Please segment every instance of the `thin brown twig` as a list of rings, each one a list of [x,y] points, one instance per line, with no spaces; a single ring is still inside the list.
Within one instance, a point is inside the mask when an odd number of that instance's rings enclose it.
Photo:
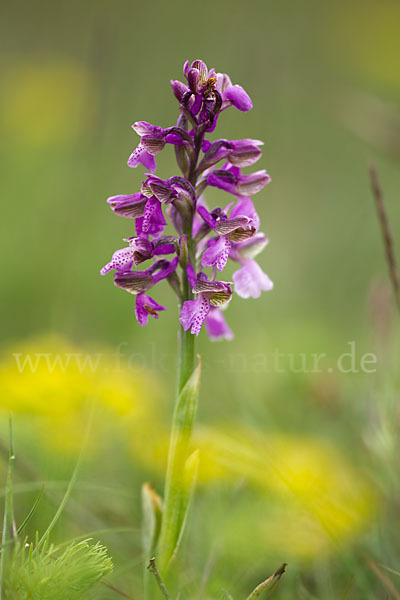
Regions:
[[[400,595],[393,583],[387,575],[383,573],[374,561],[367,556],[366,561],[370,568],[375,573],[387,590],[391,593],[392,597],[396,600],[400,600]]]
[[[385,250],[386,259],[388,264],[390,278],[393,288],[396,303],[400,312],[400,285],[392,235],[390,228],[384,201],[382,188],[374,162],[369,162],[368,167],[370,176],[372,191],[374,196],[378,217],[380,223]]]

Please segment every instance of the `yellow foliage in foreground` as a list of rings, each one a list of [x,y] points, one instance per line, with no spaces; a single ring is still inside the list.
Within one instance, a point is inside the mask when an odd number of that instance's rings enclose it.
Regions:
[[[228,547],[233,547],[242,533],[253,531],[255,545],[267,541],[269,550],[282,553],[285,557],[311,558],[339,547],[365,529],[376,508],[376,498],[371,486],[359,471],[331,444],[299,435],[261,433],[233,424],[222,427],[196,427],[192,449],[200,448],[199,484],[205,486],[242,481],[257,494],[257,510],[252,504],[246,512],[246,518],[235,518],[235,508],[231,509],[234,528],[228,518],[226,529],[220,527]],[[159,395],[157,384],[149,374],[134,375],[123,368],[115,369],[115,359],[105,350],[96,366],[86,360],[83,351],[63,339],[52,336],[32,340],[8,351],[0,365],[0,398],[4,416],[12,410],[17,424],[25,415],[32,423],[34,439],[54,450],[77,453],[80,449],[90,413],[94,415],[97,430],[104,436],[116,436],[124,440],[127,451],[153,475],[162,476],[166,467],[169,433],[168,419],[162,418],[155,400]],[[96,443],[93,439],[89,450],[96,454]],[[243,503],[237,508],[243,512]],[[66,363],[67,355],[73,357]]]

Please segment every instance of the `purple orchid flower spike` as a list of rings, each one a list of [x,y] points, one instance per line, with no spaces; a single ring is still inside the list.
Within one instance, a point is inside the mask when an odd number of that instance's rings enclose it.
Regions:
[[[119,216],[134,219],[135,236],[131,230],[125,239],[127,246],[114,252],[111,259],[101,270],[102,276],[113,270],[115,286],[135,296],[135,313],[138,323],[144,327],[152,317],[155,321],[166,308],[153,298],[153,290],[165,280],[175,292],[179,309],[179,342],[177,401],[174,417],[163,501],[163,512],[158,538],[154,543],[158,567],[162,576],[167,571],[177,547],[186,516],[175,508],[187,506],[187,490],[193,488],[190,472],[195,472],[193,454],[187,459],[196,406],[201,365],[196,366],[195,341],[203,326],[211,340],[231,340],[234,334],[225,319],[224,309],[229,306],[234,289],[239,296],[256,298],[264,291],[272,289],[272,282],[254,259],[268,242],[265,235],[259,231],[260,220],[251,197],[263,189],[271,179],[265,170],[244,174],[241,168],[250,167],[260,159],[262,142],[253,138],[208,140],[208,134],[215,130],[222,112],[232,106],[241,111],[249,111],[254,104],[241,85],[233,84],[228,75],[209,69],[204,61],[196,60],[183,66],[186,83],[175,80],[170,82],[179,106],[179,115],[175,125],[165,128],[142,121],[135,122],[133,128],[141,140],[127,161],[130,167],[144,166],[146,171],[139,190],[133,194],[113,196],[107,200],[113,212]],[[173,147],[178,170],[165,180],[156,174],[156,155]],[[231,194],[235,198],[224,208],[207,207],[204,195],[210,186]],[[226,281],[222,273],[230,259],[239,265],[232,282]],[[188,481],[188,486],[176,485],[183,480]]]
[[[177,295],[181,310],[180,320],[183,330],[197,336],[204,323],[210,339],[232,339],[233,334],[226,322],[220,305],[229,303],[232,296],[232,284],[215,280],[217,271],[222,273],[230,259],[240,265],[233,276],[233,288],[239,296],[257,298],[264,291],[272,289],[273,284],[254,259],[267,243],[266,235],[258,233],[260,222],[252,197],[271,181],[265,169],[243,174],[242,169],[256,163],[261,158],[263,142],[252,138],[208,140],[208,134],[215,129],[220,113],[232,106],[241,111],[249,111],[253,105],[248,93],[239,85],[234,85],[228,75],[217,72],[200,59],[184,65],[185,82],[171,80],[172,90],[179,104],[179,117],[176,124],[166,128],[157,126],[145,121],[137,121],[131,126],[141,139],[128,161],[130,167],[144,166],[147,171],[138,192],[109,197],[108,202],[115,215],[134,219],[136,236],[126,237],[127,246],[114,252],[111,259],[101,270],[102,276],[114,270],[114,284],[136,296],[136,318],[141,325],[147,324],[149,316],[156,318],[164,308],[146,294],[162,280],[167,280]],[[156,173],[156,156],[168,146],[174,147],[180,173],[163,180]],[[203,195],[209,186],[231,193],[236,199],[224,208],[208,208]],[[171,226],[176,232],[165,236],[166,226]],[[143,262],[151,265],[146,270],[137,270]]]

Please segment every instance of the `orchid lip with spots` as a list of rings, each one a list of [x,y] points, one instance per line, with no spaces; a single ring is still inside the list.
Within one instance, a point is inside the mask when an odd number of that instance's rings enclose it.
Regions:
[[[222,310],[228,306],[234,291],[243,298],[256,298],[273,287],[272,282],[254,259],[267,243],[265,235],[259,231],[260,221],[251,197],[262,190],[271,180],[265,169],[243,174],[243,170],[261,159],[263,142],[256,139],[210,139],[223,112],[232,106],[240,111],[249,111],[254,105],[241,85],[233,84],[229,76],[211,69],[201,60],[185,61],[183,70],[185,81],[171,80],[171,86],[179,105],[177,124],[166,128],[139,120],[131,126],[141,140],[128,159],[128,165],[134,168],[142,165],[147,172],[139,191],[109,197],[108,202],[115,215],[135,220],[134,234],[124,239],[126,246],[114,252],[111,259],[101,270],[102,276],[113,270],[115,285],[136,296],[135,315],[140,325],[146,325],[150,317],[156,318],[166,309],[146,293],[165,278],[177,294],[180,309],[180,325],[188,334],[198,336],[204,324],[211,339],[232,339],[233,335]],[[168,146],[174,148],[179,172],[165,180],[155,175],[157,169],[156,156]],[[208,187],[220,189],[222,206],[209,209],[205,198]],[[223,281],[222,273],[230,260],[239,265],[230,283]],[[176,235],[165,235],[165,229],[171,223]]]

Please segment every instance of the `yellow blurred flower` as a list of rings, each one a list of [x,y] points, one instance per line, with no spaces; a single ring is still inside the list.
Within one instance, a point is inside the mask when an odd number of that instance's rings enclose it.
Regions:
[[[354,538],[367,527],[370,519],[376,510],[376,496],[371,484],[333,445],[306,437],[286,434],[274,434],[262,435],[253,430],[247,431],[239,427],[221,428],[196,427],[192,446],[200,449],[199,485],[225,481],[233,483],[242,479],[257,491],[264,506],[258,510],[251,509],[245,520],[238,515],[230,521],[235,523],[234,529],[224,532],[234,547],[234,540],[240,536],[235,524],[245,521],[243,526],[256,545],[268,544],[268,549],[284,556],[306,559],[332,551],[339,545]],[[160,428],[150,445],[139,435],[132,436],[135,457],[146,462],[149,468],[164,472],[168,447],[168,430]],[[239,502],[241,512],[245,510]]]
[[[89,125],[97,108],[97,87],[92,73],[79,63],[59,57],[54,57],[45,61],[13,60],[2,75],[1,118],[5,132],[15,141],[31,146],[46,147],[76,139]]]
[[[159,394],[156,380],[148,375],[137,373],[133,374],[107,349],[93,350],[78,347],[61,336],[47,335],[16,344],[6,350],[0,363],[0,409],[5,415],[12,411],[16,419],[35,418],[35,427],[39,427],[46,433],[41,438],[41,442],[63,451],[76,451],[80,449],[90,415],[105,426],[110,426],[114,418],[121,426],[121,419],[138,427],[153,413],[152,402]]]
[[[270,434],[262,436],[256,432],[239,430],[235,432],[202,430],[197,439],[203,460],[223,466],[225,473],[244,478],[266,495],[266,509],[257,515],[254,533],[264,538],[272,547],[286,556],[309,558],[331,550],[355,536],[368,526],[369,520],[376,510],[376,497],[372,486],[357,468],[352,465],[335,446],[316,439],[286,434]],[[203,452],[202,439],[207,443]]]

